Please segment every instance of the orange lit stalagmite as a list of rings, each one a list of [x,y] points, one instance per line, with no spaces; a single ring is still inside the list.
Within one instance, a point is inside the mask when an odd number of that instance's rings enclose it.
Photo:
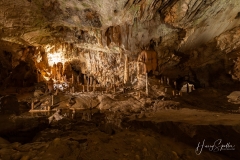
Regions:
[[[57,79],[59,80],[61,78],[63,71],[63,66],[62,62],[58,62],[57,65]]]
[[[153,50],[145,50],[143,51],[142,51],[138,57],[139,67],[138,65],[139,69],[139,73],[140,72],[139,74],[144,74],[147,72],[147,73],[151,71],[155,71],[157,68],[157,53]],[[143,66],[144,65],[146,66]]]
[[[127,54],[125,58],[125,63],[124,76],[124,84],[126,84],[129,80],[129,67]]]
[[[57,67],[55,63],[54,62],[52,69],[51,67],[52,71],[52,78],[55,79],[56,79],[57,75]]]
[[[66,75],[67,80],[68,79],[72,78],[72,74],[73,74],[72,68],[70,62],[65,62],[64,64],[64,68],[63,75]]]
[[[50,80],[47,82],[48,92],[51,93],[54,91],[54,86],[53,85],[54,83],[51,77]]]
[[[153,50],[145,50],[143,51],[142,51],[138,57],[138,67],[137,71],[138,73],[138,77],[145,74],[146,78],[146,95],[148,95],[148,73],[151,71],[155,71],[157,68],[157,53]]]

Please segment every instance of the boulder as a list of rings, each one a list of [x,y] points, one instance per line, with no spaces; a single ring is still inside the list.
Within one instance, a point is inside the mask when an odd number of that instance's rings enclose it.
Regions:
[[[124,99],[113,99],[106,95],[101,95],[103,96],[99,96],[98,98],[101,103],[100,102],[99,109],[102,110],[110,110],[115,112],[117,111],[121,111],[126,113],[127,112],[139,112],[143,106],[144,104],[136,99],[132,98],[133,97],[128,97]]]
[[[157,102],[156,100],[153,106],[153,107],[155,111],[160,110],[172,108],[177,108],[178,107],[180,103],[178,102],[168,100],[168,101],[157,100]]]
[[[34,97],[39,97],[44,94],[41,90],[35,90],[34,93]]]
[[[99,103],[98,99],[91,96],[85,95],[81,95],[76,97],[75,96],[75,101],[76,103],[71,106],[71,108],[75,108],[75,109],[79,108],[82,109],[95,108]]]
[[[240,91],[235,91],[233,92],[227,96],[228,99],[228,103],[229,102],[236,104],[240,104]]]

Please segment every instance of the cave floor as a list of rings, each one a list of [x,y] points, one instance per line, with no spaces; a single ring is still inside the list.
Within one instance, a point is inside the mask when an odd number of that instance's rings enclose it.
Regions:
[[[13,141],[11,143],[0,140],[0,154],[2,159],[73,159],[117,159],[130,159],[193,159],[235,159],[239,154],[238,150],[239,138],[239,133],[240,125],[236,114],[228,115],[222,113],[218,113],[188,109],[181,109],[179,110],[168,110],[149,116],[146,113],[146,118],[131,120],[124,120],[122,124],[121,128],[109,123],[103,123],[105,114],[97,113],[93,114],[91,121],[85,121],[81,120],[81,114],[77,112],[74,120],[67,118],[44,127],[36,133],[32,132],[34,135],[31,140],[25,143],[13,142],[20,140],[17,138],[26,138],[27,135],[22,132],[16,132],[17,135],[12,134],[8,138]],[[202,151],[200,155],[196,155],[195,151],[199,142],[202,143],[205,138],[207,144],[212,144],[219,139],[223,140],[222,144],[230,143],[236,146],[234,151],[221,151],[214,153],[205,148]],[[29,121],[29,115],[21,115],[24,120],[26,117]],[[203,121],[195,119],[197,114],[200,119],[203,117]],[[221,120],[217,119],[218,115],[223,118]],[[190,116],[192,112],[194,115]],[[44,117],[43,115],[38,117]]]
[[[48,160],[52,159],[95,160],[130,160],[134,159],[139,160],[144,159],[148,160],[163,159],[225,159],[237,159],[240,155],[239,151],[240,137],[240,118],[238,110],[238,105],[227,102],[227,96],[230,92],[209,88],[203,88],[179,97],[168,96],[164,107],[157,107],[157,109],[151,106],[151,102],[145,104],[145,109],[136,111],[128,110],[122,110],[106,109],[104,105],[99,110],[98,106],[94,111],[89,109],[77,110],[73,120],[68,111],[62,110],[69,115],[62,120],[48,124],[48,118],[53,112],[33,113],[22,113],[18,116],[5,117],[1,116],[1,135],[4,139],[0,138],[0,159],[5,160],[11,159],[22,160],[31,159],[35,160],[40,159]],[[113,103],[117,100],[120,106],[126,103],[129,98],[126,94],[115,95],[115,101],[111,101],[103,99],[104,104]],[[212,145],[222,139],[221,143],[215,144],[215,152],[204,146],[200,153],[201,147],[197,148],[199,144]],[[230,150],[220,150],[218,146],[228,144],[235,145],[228,148]],[[33,93],[29,92],[18,96],[20,101],[25,99]],[[82,118],[84,112],[91,113],[91,118],[88,120]],[[141,99],[148,99],[146,96]],[[179,102],[176,107],[175,102]]]

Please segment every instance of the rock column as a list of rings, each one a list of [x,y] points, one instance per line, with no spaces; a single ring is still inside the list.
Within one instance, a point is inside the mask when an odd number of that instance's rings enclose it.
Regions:
[[[129,80],[129,69],[128,62],[128,58],[126,55],[125,60],[125,65],[124,78],[124,84],[126,84]]]

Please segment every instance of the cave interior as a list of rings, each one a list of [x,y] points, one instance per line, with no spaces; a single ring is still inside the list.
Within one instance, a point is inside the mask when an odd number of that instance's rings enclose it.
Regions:
[[[232,0],[225,1],[221,0],[17,0],[13,1],[5,0],[0,0],[0,160],[61,160],[108,160],[156,160],[169,159],[198,160],[207,159],[226,160],[239,159],[240,155],[240,88],[240,1]]]

